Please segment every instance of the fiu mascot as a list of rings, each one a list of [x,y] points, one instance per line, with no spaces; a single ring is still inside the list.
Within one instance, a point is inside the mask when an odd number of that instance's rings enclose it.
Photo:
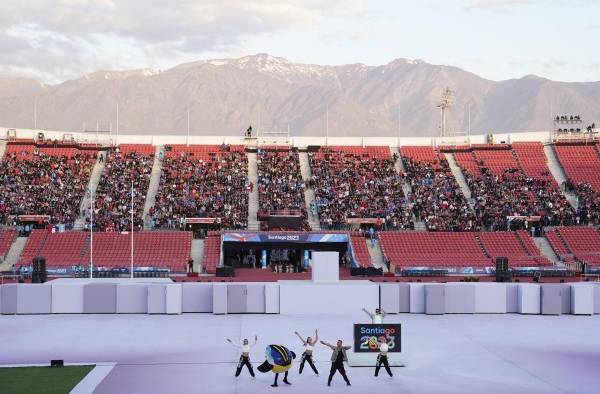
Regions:
[[[296,354],[285,347],[280,345],[273,345],[273,344],[266,347],[265,355],[266,359],[264,363],[259,366],[258,370],[263,373],[271,372],[275,373],[274,383],[270,386],[277,387],[279,373],[284,373],[284,377],[283,382],[289,385],[291,384],[288,380],[288,372],[292,365],[292,360],[296,358]]]

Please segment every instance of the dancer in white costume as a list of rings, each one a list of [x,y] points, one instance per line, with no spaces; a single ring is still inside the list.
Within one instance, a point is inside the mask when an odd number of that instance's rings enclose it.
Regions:
[[[378,345],[379,353],[377,357],[376,365],[375,370],[375,377],[377,377],[380,369],[383,364],[386,371],[390,377],[393,377],[389,364],[387,355],[389,348],[388,341],[389,343],[389,338],[385,337],[380,341],[378,341]]]
[[[305,348],[302,357],[299,370],[299,374],[302,374],[305,362],[309,362],[308,363],[314,372],[314,373],[318,375],[318,371],[315,366],[313,360],[312,356],[315,344],[318,343],[318,330],[315,329],[315,334],[314,339],[308,336],[305,340],[298,332],[294,332],[299,338],[302,342]]]
[[[241,349],[242,352],[238,363],[235,375],[237,377],[239,376],[243,367],[246,366],[248,369],[251,376],[255,379],[255,376],[252,365],[249,358],[250,348],[256,345],[257,341],[257,336],[255,336],[255,340],[254,344],[250,345],[248,339],[244,339],[241,345],[234,344],[231,339],[227,339],[228,342],[235,347]]]
[[[387,314],[386,312],[381,309],[377,308],[374,313],[370,313],[366,308],[361,309],[372,319],[372,324],[382,324],[384,318]]]

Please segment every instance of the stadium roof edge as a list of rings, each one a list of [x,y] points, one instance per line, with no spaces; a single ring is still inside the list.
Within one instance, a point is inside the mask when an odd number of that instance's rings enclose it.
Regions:
[[[109,146],[119,144],[141,144],[162,145],[181,144],[202,145],[219,145],[223,143],[237,145],[257,146],[259,141],[255,138],[245,138],[241,135],[235,136],[178,135],[160,134],[120,134],[105,132],[76,132],[0,127],[0,139],[6,139],[10,130],[12,137],[37,139],[38,133],[44,133],[44,138],[62,140],[66,138],[71,138],[80,143],[91,143]],[[455,146],[488,143],[488,134],[479,134],[470,136],[444,137],[336,137],[314,136],[289,136],[289,145],[300,148],[311,146],[341,145],[346,146],[388,146],[392,147],[405,146]],[[520,141],[526,141],[547,143],[551,142],[551,134],[547,131],[536,131],[534,132],[512,132],[492,133],[494,143],[510,143]],[[261,145],[278,145],[272,141]]]

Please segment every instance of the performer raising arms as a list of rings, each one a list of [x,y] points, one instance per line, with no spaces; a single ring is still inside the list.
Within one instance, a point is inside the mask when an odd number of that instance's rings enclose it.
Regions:
[[[351,384],[346,375],[343,362],[347,361],[346,350],[350,350],[351,346],[343,346],[342,340],[338,340],[335,347],[332,345],[323,341],[319,342],[324,345],[329,347],[332,351],[331,362],[331,367],[328,379],[328,386],[330,386],[333,377],[336,371],[340,373],[348,386],[352,385]]]
[[[243,339],[242,345],[238,345],[234,343],[230,338],[226,340],[235,347],[240,348],[242,352],[238,363],[235,375],[237,378],[241,372],[243,367],[245,366],[247,367],[252,378],[255,378],[255,376],[252,365],[249,358],[250,348],[256,345],[257,341],[257,336],[255,336],[255,340],[253,344],[249,345],[248,339]]]
[[[305,348],[302,357],[299,370],[299,374],[302,374],[305,362],[306,361],[310,366],[314,372],[314,373],[318,375],[318,372],[313,362],[312,354],[314,349],[314,345],[318,342],[318,330],[315,329],[315,334],[314,339],[310,337],[306,337],[306,341],[298,332],[294,332],[299,338],[302,342]]]
[[[376,363],[375,372],[375,377],[377,377],[382,364],[390,377],[394,377],[389,366],[387,354],[389,349],[388,341],[389,343],[389,338],[385,337],[378,341],[379,354],[378,354]]]
[[[387,314],[386,312],[379,308],[375,309],[375,313],[371,313],[364,308],[362,309],[372,320],[372,324],[382,324],[384,318]]]

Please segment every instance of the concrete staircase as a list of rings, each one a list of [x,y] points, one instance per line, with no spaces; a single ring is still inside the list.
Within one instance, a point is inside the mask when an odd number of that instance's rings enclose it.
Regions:
[[[86,216],[85,214],[86,210],[90,208],[91,200],[91,195],[87,191],[91,190],[93,194],[95,193],[99,183],[99,181],[105,166],[106,156],[106,152],[101,152],[98,156],[97,160],[91,173],[86,192],[81,202],[80,207],[80,215],[76,220],[74,224],[74,230],[81,230],[84,228],[86,221]],[[99,160],[101,156],[104,160]]]
[[[544,150],[547,160],[547,164],[550,171],[553,176],[560,186],[567,180],[567,178],[562,167],[556,155],[553,145],[548,144],[544,145]],[[578,205],[578,199],[574,192],[570,192],[564,191],[564,194],[567,200],[574,209],[577,209]]]
[[[474,211],[474,201],[471,194],[470,188],[469,188],[465,177],[462,171],[459,166],[458,166],[452,153],[445,153],[445,156],[448,162],[451,171],[457,182],[460,187],[463,194],[466,198],[469,205],[472,211]]]
[[[315,192],[313,188],[308,187],[308,182],[312,176],[312,172],[311,170],[307,152],[299,152],[299,159],[301,170],[301,174],[307,186],[304,192],[305,201],[309,224],[312,230],[321,230],[320,221],[318,211],[318,209],[316,213],[311,212],[310,203],[316,200],[315,196]]]
[[[534,237],[533,240],[535,244],[540,251],[541,255],[549,259],[554,265],[563,267],[564,265],[559,259],[550,245],[548,241],[545,237]]]
[[[4,140],[0,140],[0,160],[2,160],[3,159],[6,148],[7,142]]]
[[[26,237],[17,237],[11,246],[4,261],[0,266],[0,271],[7,271],[11,269],[13,264],[17,264],[18,262],[26,242],[28,238]]]
[[[157,192],[159,188],[162,169],[162,164],[164,156],[164,146],[159,144],[156,148],[152,170],[149,186],[147,192],[143,213],[144,230],[152,230],[152,221],[148,214],[151,207],[154,206]]]
[[[258,174],[257,153],[251,153],[247,153],[248,163],[248,180],[254,184],[254,187],[252,191],[249,195],[248,220],[248,230],[260,230],[260,223],[257,218],[257,213],[259,204],[258,199]]]
[[[395,154],[398,156],[398,160],[395,163],[395,168],[398,173],[403,172],[401,173],[406,173],[406,169],[401,158],[400,152],[398,147],[390,147],[390,151],[392,155]],[[416,231],[426,231],[426,224],[421,221],[417,221],[416,217],[413,212],[413,218],[414,226]],[[403,191],[405,196],[408,196],[412,193],[412,189],[408,183],[403,183],[402,185]]]
[[[194,260],[194,272],[202,272],[201,267],[202,269],[202,261],[204,253],[204,239],[193,239],[192,241],[190,258]]]
[[[367,246],[373,267],[378,268],[382,268],[384,272],[388,272],[388,268],[385,264],[383,254],[380,247],[379,241],[377,239],[372,246],[370,239],[366,239]]]

